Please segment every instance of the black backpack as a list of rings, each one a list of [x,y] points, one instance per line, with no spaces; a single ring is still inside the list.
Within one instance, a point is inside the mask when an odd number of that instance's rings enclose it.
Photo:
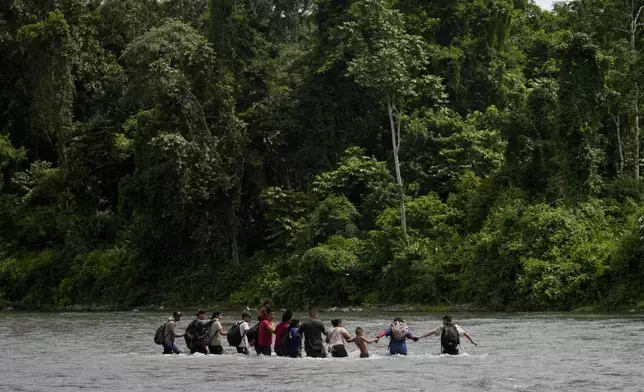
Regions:
[[[155,333],[154,338],[154,342],[155,344],[160,345],[164,343],[165,339],[165,329],[167,322],[158,327],[158,328]]]
[[[230,328],[227,334],[227,339],[230,346],[232,346],[236,347],[240,345],[243,340],[243,336],[240,330],[240,327],[243,322],[244,321],[239,321]]]
[[[452,323],[448,323],[444,325],[441,335],[441,345],[444,352],[450,352],[457,349],[460,344],[460,337],[457,327]]]
[[[246,331],[246,336],[250,345],[256,345],[256,343],[259,333],[259,327],[260,323],[258,323]]]
[[[207,332],[207,328],[198,328],[198,319],[195,319],[187,326],[185,332],[184,337],[187,347],[198,347],[203,345]]]
[[[283,356],[289,356],[290,352],[290,327],[287,331],[280,339],[279,345],[276,354]]]

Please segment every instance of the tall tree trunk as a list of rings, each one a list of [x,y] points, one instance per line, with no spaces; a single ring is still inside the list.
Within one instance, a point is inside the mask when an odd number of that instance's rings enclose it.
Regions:
[[[388,95],[387,100],[388,111],[390,123],[392,141],[394,161],[397,182],[400,200],[400,212],[401,228],[404,235],[405,241],[407,241],[407,226],[406,221],[404,188],[400,170],[400,166],[398,154],[400,145],[400,123],[398,129],[398,133],[396,133],[392,103],[392,98]]]
[[[639,114],[639,84],[637,78],[634,78],[634,96],[633,100],[634,122],[633,127],[634,125],[635,161],[635,177],[636,181],[639,181],[640,175],[640,137]],[[631,0],[631,15],[630,38],[631,50],[633,58],[633,64],[637,66],[637,59],[638,55],[636,45],[636,37],[639,25],[639,19],[644,6],[639,7],[638,11],[635,13],[635,0]]]
[[[619,174],[623,173],[624,167],[624,161],[623,144],[621,136],[621,125],[620,116],[618,112],[617,116],[610,114],[616,126],[617,139],[619,156],[619,165],[618,172]]]

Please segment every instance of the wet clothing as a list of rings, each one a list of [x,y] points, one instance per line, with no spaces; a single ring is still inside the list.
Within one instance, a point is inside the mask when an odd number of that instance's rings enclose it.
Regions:
[[[257,346],[257,351],[258,355],[262,355],[271,356],[271,346],[269,345],[267,346]]]
[[[366,353],[362,353],[360,354],[360,358],[369,358],[369,354],[368,352]]]
[[[207,348],[208,334],[209,336],[208,329],[217,319],[206,320],[196,319],[193,321],[196,325],[196,333],[197,339],[193,340],[189,348],[192,355],[193,353],[199,352],[204,354],[208,354]]]
[[[246,354],[248,351],[248,347],[250,347],[246,333],[250,328],[248,322],[245,322],[245,321],[240,324],[239,329],[239,333],[243,336],[242,341],[237,347],[239,353],[239,348],[243,348],[246,349]]]
[[[273,334],[269,328],[272,324],[266,319],[260,322],[257,345],[260,347],[264,347],[268,346],[270,350],[272,343]]]
[[[212,346],[222,346],[221,337],[222,336],[218,333],[222,328],[221,322],[219,320],[215,320],[210,326],[208,337],[208,344]]]
[[[327,335],[326,329],[323,323],[318,320],[307,320],[299,327],[298,331],[299,335],[304,337],[304,345],[307,356],[317,358],[323,358],[327,356],[323,345],[323,341],[321,335]]]
[[[220,345],[211,345],[208,347],[209,349],[210,354],[217,355],[219,355],[223,354],[224,351],[222,346]]]
[[[441,324],[434,329],[433,332],[435,335],[440,337],[444,328],[445,327]],[[465,331],[463,328],[456,324],[454,324],[460,336],[464,336],[462,335],[466,332]]]
[[[249,354],[248,349],[247,347],[237,347],[237,353],[247,355]]]
[[[275,337],[274,350],[277,354],[279,357],[280,353],[279,348],[281,341],[282,337],[288,333],[289,327],[289,322],[281,322],[276,326],[275,331]]]
[[[180,354],[181,352],[179,348],[174,344],[171,344],[169,345],[165,343],[162,343],[163,349],[164,349],[163,354]]]
[[[450,347],[446,348],[441,345],[441,354],[458,355],[460,350],[456,347]],[[442,333],[444,329],[444,325],[442,324],[434,328],[433,332],[435,335],[441,337]],[[465,332],[463,328],[456,324],[453,325],[456,327],[459,336],[463,336]]]
[[[405,339],[401,340],[396,340],[391,337],[391,329],[389,328],[381,333],[379,337],[385,336],[390,337],[389,350],[391,355],[407,355],[408,352],[406,342],[407,339],[415,339],[410,329],[409,328]]]
[[[298,328],[293,327],[289,329],[289,357],[294,358],[301,357],[301,342],[302,340],[300,335],[298,332]]]
[[[207,355],[208,353],[207,349],[205,345],[196,345],[198,346],[194,346],[190,347],[190,350],[191,354],[194,354],[198,352]]]
[[[175,338],[184,336],[181,334],[176,334],[176,322],[173,317],[170,317],[165,325],[164,332],[164,339],[163,344],[170,346],[174,346]]]
[[[332,357],[347,357],[348,355],[345,345],[346,341],[344,334],[348,334],[348,331],[343,327],[337,327],[329,332],[329,341],[328,343]]]
[[[459,354],[459,350],[457,348],[453,348],[447,349],[442,347],[442,354],[457,355]]]
[[[347,343],[346,339],[344,335],[349,333],[348,332],[344,327],[338,327],[336,328],[335,328],[329,332],[329,343],[328,341],[329,346],[343,345]]]
[[[348,357],[348,354],[345,345],[341,344],[340,345],[336,345],[331,347],[331,356],[337,358]]]

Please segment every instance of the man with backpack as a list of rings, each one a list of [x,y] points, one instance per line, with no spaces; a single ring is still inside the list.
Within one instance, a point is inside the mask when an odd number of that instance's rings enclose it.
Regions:
[[[163,326],[159,327],[155,335],[155,342],[162,344],[163,348],[163,354],[180,354],[181,352],[179,348],[174,344],[175,338],[185,336],[182,334],[176,334],[176,322],[180,321],[182,315],[180,311],[176,310],[173,314]]]
[[[242,313],[242,319],[232,326],[229,330],[227,334],[227,338],[229,345],[236,347],[238,353],[248,355],[248,348],[250,347],[247,335],[247,332],[250,328],[248,323],[249,323],[251,315],[247,312]]]
[[[447,315],[443,317],[443,324],[437,327],[432,331],[420,337],[424,338],[432,335],[441,336],[441,354],[457,355],[459,354],[460,336],[465,336],[472,344],[477,345],[466,331],[458,325],[453,323],[451,316]]]
[[[391,355],[407,355],[408,351],[407,349],[406,340],[410,339],[416,342],[420,339],[413,336],[411,329],[405,324],[402,318],[396,317],[388,329],[382,332],[377,336],[377,340],[384,336],[390,337],[389,350]]]
[[[199,309],[196,315],[197,319],[193,320],[188,326],[185,331],[184,337],[187,346],[190,350],[191,354],[198,352],[205,354],[209,354],[206,347],[206,343],[209,327],[218,319],[205,320],[206,316],[206,312],[200,309]]]

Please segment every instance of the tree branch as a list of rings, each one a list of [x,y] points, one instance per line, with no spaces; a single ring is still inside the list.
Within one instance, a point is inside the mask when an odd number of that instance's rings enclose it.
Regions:
[[[193,93],[187,88],[182,86],[188,93],[192,97],[199,107],[202,115],[202,120],[205,127],[208,132],[209,134],[210,132],[209,127],[208,127],[205,114],[203,107],[199,101]]]

